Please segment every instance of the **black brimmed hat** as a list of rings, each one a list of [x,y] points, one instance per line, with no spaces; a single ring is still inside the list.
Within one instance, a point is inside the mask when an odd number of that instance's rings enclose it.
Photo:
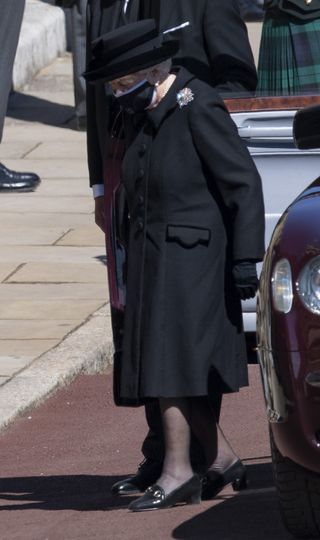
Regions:
[[[103,35],[92,43],[92,50],[93,58],[89,63],[87,71],[83,75],[88,82],[107,82],[144,69],[155,65],[172,57],[179,50],[179,42],[176,40],[167,40],[159,30],[154,19],[146,19],[138,22],[127,24],[113,31]]]

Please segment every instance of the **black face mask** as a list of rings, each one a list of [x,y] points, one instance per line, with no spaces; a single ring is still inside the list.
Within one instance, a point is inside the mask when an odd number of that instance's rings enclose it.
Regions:
[[[147,81],[145,82],[133,90],[129,92],[123,94],[117,95],[115,92],[115,95],[120,105],[120,107],[130,114],[142,112],[146,109],[151,105],[154,93],[154,86]]]

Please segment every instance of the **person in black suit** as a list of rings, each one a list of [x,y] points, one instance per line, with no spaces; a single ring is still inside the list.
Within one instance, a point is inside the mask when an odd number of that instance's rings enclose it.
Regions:
[[[216,468],[217,450],[232,462],[223,478],[228,482],[242,474],[240,464],[231,460],[227,440],[221,450],[221,439],[217,440],[217,423],[208,398],[208,390],[213,382],[216,393],[236,392],[247,383],[247,364],[240,300],[254,297],[258,282],[255,265],[264,255],[264,209],[260,177],[249,153],[216,90],[183,68],[171,67],[170,57],[178,50],[179,41],[160,35],[153,18],[129,24],[105,35],[93,45],[94,58],[86,74],[87,80],[108,82],[124,110],[137,120],[134,139],[128,145],[122,163],[122,177],[130,216],[127,258],[127,288],[119,392],[121,398],[143,403],[148,399],[157,402],[161,412],[159,422],[163,424],[165,453],[161,469],[143,496],[128,507],[133,511],[166,508],[182,502],[200,502],[201,480],[190,461],[190,431],[194,433],[205,453],[207,469],[217,485],[219,478]]]
[[[86,130],[86,86],[82,74],[85,68],[86,48],[86,14],[87,0],[55,0],[55,5],[70,10],[71,34],[71,47],[73,63],[73,79],[74,89],[75,111],[75,127],[79,130]]]
[[[12,76],[14,61],[18,43],[25,6],[25,0],[17,0],[13,3],[12,0],[2,0],[0,3],[0,48],[1,52],[0,57],[0,143],[2,138],[4,123],[7,110],[9,94],[12,84]],[[19,192],[32,191],[36,189],[40,182],[39,176],[34,173],[12,171],[0,162],[0,192],[4,193],[9,192]]]
[[[164,0],[158,1],[152,0],[120,0],[114,1],[88,0],[87,23],[88,62],[92,59],[91,43],[101,35],[129,22],[150,17],[157,19],[160,28],[170,36],[180,39],[180,48],[173,60],[175,65],[185,67],[198,78],[214,87],[222,94],[254,91],[257,83],[257,76],[245,26],[241,17],[237,0],[226,0],[222,3],[218,0]],[[103,185],[105,158],[109,146],[111,128],[118,110],[111,92],[102,84],[87,84],[87,126],[88,158],[90,181],[94,193],[96,223],[104,230],[105,225],[104,216]],[[149,433],[143,444],[142,451],[146,459],[136,475],[113,486],[113,493],[124,494],[142,491],[156,479],[162,466],[163,456],[163,441],[160,414],[157,402],[146,405],[146,415],[149,428]],[[201,453],[195,443],[194,453],[194,461],[202,463]],[[215,393],[216,399],[215,408],[217,417],[219,416],[221,397]],[[209,489],[209,481],[206,491],[208,496],[216,494],[216,485]],[[117,314],[113,313],[113,320],[117,326]],[[229,462],[235,461],[236,457],[232,455]]]

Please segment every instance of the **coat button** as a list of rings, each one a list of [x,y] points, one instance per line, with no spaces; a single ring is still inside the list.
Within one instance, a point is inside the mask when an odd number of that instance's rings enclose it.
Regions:
[[[141,145],[139,149],[139,155],[142,156],[145,154],[147,147],[145,143],[141,144]]]
[[[142,220],[139,220],[137,223],[138,229],[142,231],[144,227],[144,224]]]
[[[144,197],[141,193],[138,197],[138,200],[140,204],[143,204],[145,199],[144,198]]]
[[[140,169],[138,172],[137,178],[138,177],[140,179],[142,179],[144,177],[145,173],[144,169]]]

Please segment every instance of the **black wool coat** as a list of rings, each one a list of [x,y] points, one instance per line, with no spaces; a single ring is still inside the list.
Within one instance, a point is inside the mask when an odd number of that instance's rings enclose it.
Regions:
[[[222,92],[254,91],[258,80],[245,24],[241,18],[237,0],[154,0],[150,1],[140,0],[142,11],[133,10],[129,19],[147,18],[154,15],[154,10],[160,13],[160,26],[162,30],[173,28],[189,21],[189,25],[167,36],[180,39],[180,49],[174,60],[176,65],[183,66],[198,78],[207,82]],[[106,90],[104,84],[87,84],[87,136],[90,185],[103,183],[104,163],[110,134],[116,112],[114,100]],[[90,45],[93,40],[125,23],[123,12],[124,0],[88,0],[87,17],[87,61],[91,59]],[[129,0],[135,4],[138,0]],[[160,3],[160,7],[153,6]]]
[[[134,140],[126,152],[123,163],[123,179],[130,211],[130,230],[128,252],[127,298],[126,302],[120,389],[120,396],[129,399],[142,399],[152,397],[174,397],[207,395],[211,377],[218,381],[223,392],[236,390],[247,383],[246,356],[242,329],[241,306],[231,276],[232,261],[244,259],[260,260],[264,253],[264,209],[260,177],[251,158],[217,92],[182,68],[173,85],[164,99],[155,110],[148,112]],[[193,100],[181,107],[177,104],[177,92],[185,87],[193,93]]]

